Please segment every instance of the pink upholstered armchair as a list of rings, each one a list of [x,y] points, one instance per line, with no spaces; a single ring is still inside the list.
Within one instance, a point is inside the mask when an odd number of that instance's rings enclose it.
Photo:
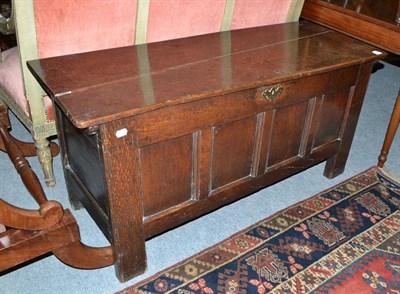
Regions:
[[[52,105],[51,101],[29,73],[26,67],[27,60],[145,43],[229,30],[294,21],[298,20],[304,0],[204,0],[200,1],[186,0],[87,0],[83,1],[77,0],[62,1],[58,0],[14,0],[13,5],[18,47],[2,52],[2,61],[0,65],[0,98],[31,132],[37,148],[37,153],[43,168],[47,185],[54,186],[55,184],[48,138],[56,134]],[[142,65],[144,69],[151,66],[143,54]]]

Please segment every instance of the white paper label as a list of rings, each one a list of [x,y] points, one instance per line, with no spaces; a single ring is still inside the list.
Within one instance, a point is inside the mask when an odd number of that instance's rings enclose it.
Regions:
[[[376,55],[380,55],[383,53],[377,50],[373,50],[372,53]]]
[[[116,135],[117,138],[119,138],[123,137],[127,135],[128,131],[126,128],[125,128],[118,130],[115,135]]]

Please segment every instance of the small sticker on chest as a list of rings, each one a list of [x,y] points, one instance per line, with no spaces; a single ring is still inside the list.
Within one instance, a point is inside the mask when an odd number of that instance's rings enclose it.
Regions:
[[[117,131],[116,132],[115,134],[117,138],[119,138],[123,137],[127,135],[128,131],[126,128],[122,128],[124,129],[121,129]]]

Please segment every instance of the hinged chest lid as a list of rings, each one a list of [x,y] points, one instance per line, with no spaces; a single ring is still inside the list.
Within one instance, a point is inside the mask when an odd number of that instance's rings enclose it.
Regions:
[[[242,90],[285,81],[379,59],[373,52],[374,48],[335,31],[304,21],[304,22],[284,24],[211,34],[150,44],[125,47],[30,61],[28,66],[39,82],[66,114],[76,127],[85,128],[96,125],[169,106]]]

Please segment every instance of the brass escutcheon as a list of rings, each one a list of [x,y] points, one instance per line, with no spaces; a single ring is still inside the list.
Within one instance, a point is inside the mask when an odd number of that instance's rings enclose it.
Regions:
[[[271,102],[273,102],[276,97],[280,95],[283,90],[283,87],[281,86],[275,86],[277,87],[272,87],[267,89],[262,92],[262,96],[267,99]]]

